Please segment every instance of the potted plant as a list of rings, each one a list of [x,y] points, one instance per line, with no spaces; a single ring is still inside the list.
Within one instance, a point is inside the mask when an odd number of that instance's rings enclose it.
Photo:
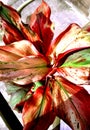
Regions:
[[[90,114],[90,95],[81,85],[89,84],[90,68],[90,34],[89,25],[82,28],[75,23],[70,24],[67,28],[54,39],[54,29],[52,21],[50,19],[51,10],[48,4],[43,0],[42,1],[41,5],[28,17],[27,24],[23,23],[20,16],[19,12],[13,8],[0,2],[0,9],[1,25],[3,32],[4,30],[3,40],[5,44],[4,46],[0,46],[0,80],[5,82],[8,94],[12,95],[11,96],[10,102],[13,108],[17,109],[18,111],[22,113],[22,117],[24,126],[23,130],[47,130],[50,125],[54,122],[56,116],[63,120],[74,130],[90,130],[90,120],[89,122]]]

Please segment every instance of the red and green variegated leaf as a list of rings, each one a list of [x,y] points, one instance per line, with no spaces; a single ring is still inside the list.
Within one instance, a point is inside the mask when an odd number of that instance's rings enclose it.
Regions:
[[[85,30],[81,28],[76,24],[72,24],[68,26],[65,31],[64,31],[54,40],[52,42],[50,47],[50,51],[48,51],[49,53],[47,55],[53,54],[57,56],[58,55],[61,53],[66,51],[70,49],[82,47],[90,46],[90,33]]]
[[[18,29],[8,22],[4,20],[0,21],[2,22],[3,30],[4,28],[4,33],[3,40],[5,44],[9,44],[13,42],[18,41],[25,39],[21,33]]]
[[[10,6],[6,5],[0,1],[0,16],[11,24],[15,24],[13,25],[18,26],[19,29],[19,24],[21,21],[20,16],[16,10]]]
[[[74,49],[67,51],[63,53],[58,56],[57,65],[59,68],[56,70],[58,71],[60,75],[62,75],[70,81],[76,84],[80,84],[84,85],[86,84],[90,84],[90,61],[89,57],[90,53],[90,47],[85,47],[87,48],[82,48]]]
[[[36,47],[41,49],[42,53],[43,53],[45,54],[48,50],[48,48],[50,44],[53,37],[52,23],[50,19],[50,15],[51,11],[49,6],[43,1],[42,1],[41,5],[37,8],[35,12],[30,16],[30,21],[28,21],[30,26],[33,31],[37,33],[42,41],[41,45],[39,42],[39,48],[37,44],[35,44]]]
[[[90,96],[88,92],[83,88],[70,82],[64,78],[62,77],[55,77],[55,80],[53,82],[53,87],[54,99],[54,103],[57,115],[58,116],[62,119],[74,130],[89,130],[90,128]],[[55,91],[57,92],[54,92]]]
[[[75,48],[71,49],[59,54],[57,58],[56,59],[55,63],[57,67],[60,67],[61,66],[62,68],[65,62],[68,58],[70,56],[76,54],[74,53],[78,53],[85,50],[89,50],[90,46],[86,47]],[[68,67],[69,67],[69,66],[68,65]]]
[[[13,82],[24,85],[33,82],[40,80],[43,78],[49,73],[50,69],[48,66],[48,64],[46,60],[42,57],[38,56],[40,57],[36,56],[29,56],[24,58],[23,58],[17,61],[9,62],[5,62],[1,61],[0,64],[0,80],[7,80],[5,81],[9,80],[7,81],[13,80]]]
[[[1,61],[5,62],[3,61],[8,62],[6,61],[10,62],[8,61],[14,61],[26,56],[35,55],[40,55],[40,54],[37,50],[32,43],[26,40],[20,40],[22,41],[12,43],[12,44],[5,46],[0,46],[0,61]]]
[[[13,27],[14,25],[14,28],[18,29],[18,32],[19,30],[23,38],[24,36],[24,39],[26,39],[32,42],[41,41],[38,35],[35,33],[29,28],[24,24],[23,23],[21,20],[20,14],[13,8],[4,4],[1,2],[0,3],[0,16],[2,19],[3,20],[4,20],[8,23],[6,24],[10,23]],[[6,31],[7,29],[7,24],[5,29],[5,25],[4,28]],[[10,34],[9,32],[9,36],[10,38]],[[16,34],[16,29],[15,32]]]
[[[46,87],[42,86],[40,87],[36,90],[32,96],[25,104],[23,110],[23,118],[24,126],[24,130],[44,130],[48,129],[48,128],[52,122],[53,122],[55,118],[55,114],[53,110],[53,105],[51,91],[49,87],[45,86]]]
[[[65,61],[62,65],[62,67],[90,67],[90,47],[86,48],[84,50],[84,47],[81,51],[80,49],[78,52],[76,48],[76,52],[73,53],[72,51],[72,54],[68,55],[68,56]],[[68,54],[69,54],[69,53],[68,52]],[[60,61],[59,60],[59,62],[60,62]]]

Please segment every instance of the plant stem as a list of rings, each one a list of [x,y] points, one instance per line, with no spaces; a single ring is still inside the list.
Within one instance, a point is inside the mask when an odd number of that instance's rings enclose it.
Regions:
[[[22,5],[18,7],[17,10],[20,14],[23,9],[24,8],[30,3],[34,1],[35,0],[27,0],[22,4],[20,4]]]
[[[52,125],[53,125],[53,130],[55,130],[59,128],[60,130],[59,124],[60,126],[60,118],[56,117]],[[59,126],[58,127],[58,128],[55,127]]]

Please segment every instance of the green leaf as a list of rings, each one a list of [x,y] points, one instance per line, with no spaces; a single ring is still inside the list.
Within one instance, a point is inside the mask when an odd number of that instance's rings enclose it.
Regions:
[[[34,85],[32,89],[31,89],[34,93],[37,89],[38,88],[42,86],[42,83],[39,81],[35,82],[34,81]]]
[[[22,86],[15,84],[12,82],[5,82],[6,89],[7,93],[12,95],[13,94],[22,89],[23,90],[27,92],[28,92],[31,87],[30,83],[29,85]]]
[[[19,86],[9,82],[7,82],[6,84],[5,82],[6,88],[8,90],[6,90],[8,94],[12,94],[16,92],[21,89],[23,88]]]
[[[74,52],[73,54],[69,55],[65,61],[62,65],[62,67],[90,67],[90,47],[88,48],[83,50],[77,51],[79,52]]]
[[[12,82],[9,82],[5,83],[7,93],[10,95],[10,99],[9,103],[11,106],[13,108],[19,111],[21,111],[21,107],[22,108],[24,103],[28,98],[29,96],[30,98],[30,93],[28,96],[27,94],[30,89],[31,86],[29,85],[25,86],[21,86],[13,83]]]
[[[22,101],[25,96],[27,92],[23,89],[18,90],[16,93],[14,93],[12,94],[10,100],[10,102],[9,102],[12,108],[15,108],[17,104],[18,104]]]

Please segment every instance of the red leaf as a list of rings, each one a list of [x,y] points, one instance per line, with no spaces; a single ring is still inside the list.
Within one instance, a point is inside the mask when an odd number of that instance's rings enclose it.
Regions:
[[[53,121],[54,121],[55,117],[55,113],[53,111],[53,105],[51,93],[50,89],[51,88],[42,86],[40,87],[36,90],[31,98],[27,101],[26,102],[23,109],[23,116],[24,126],[24,130],[31,130],[29,129],[34,130],[46,130]]]
[[[29,23],[32,30],[37,33],[42,41],[42,43],[39,43],[39,48],[36,42],[36,44],[35,45],[37,49],[38,47],[38,51],[40,47],[41,52],[45,54],[47,51],[53,37],[52,24],[52,22],[50,20],[50,15],[51,11],[49,6],[43,1],[42,3],[30,17],[30,19]]]

